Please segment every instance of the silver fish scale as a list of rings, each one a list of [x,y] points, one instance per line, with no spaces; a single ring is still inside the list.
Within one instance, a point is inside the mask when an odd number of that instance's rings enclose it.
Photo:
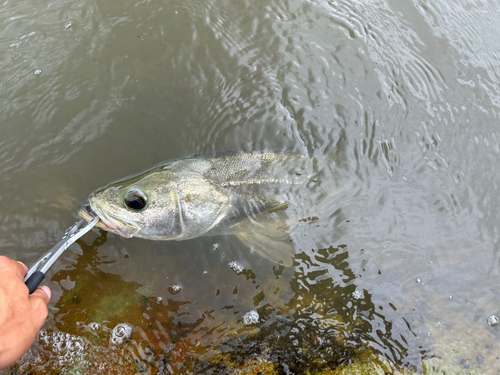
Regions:
[[[278,153],[253,151],[248,153],[224,153],[217,157],[209,159],[211,163],[211,167],[204,172],[204,177],[215,184],[224,187],[238,186],[242,185],[279,184],[306,184],[311,177],[313,172],[313,162],[309,157],[288,152]]]

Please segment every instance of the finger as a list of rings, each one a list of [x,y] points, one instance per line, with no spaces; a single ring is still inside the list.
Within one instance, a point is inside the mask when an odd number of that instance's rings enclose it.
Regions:
[[[51,293],[50,289],[46,286],[40,286],[42,287],[38,287],[30,296],[30,299],[38,299],[42,300],[45,305],[47,306],[50,300],[51,294]]]
[[[51,291],[49,287],[47,286],[40,286],[42,287],[38,287],[47,295],[48,300],[50,301],[51,297]]]
[[[27,268],[23,263],[15,261],[5,256],[0,256],[0,268],[2,271],[2,273],[8,272],[12,272],[16,274],[19,278],[23,279],[27,272],[26,270]]]
[[[17,262],[23,267],[24,271],[23,279],[26,276],[29,270],[27,266],[23,263],[19,261]]]
[[[29,297],[31,308],[32,313],[30,319],[34,326],[36,332],[38,332],[46,321],[48,314],[48,304],[49,300],[48,296],[44,290],[39,286]]]

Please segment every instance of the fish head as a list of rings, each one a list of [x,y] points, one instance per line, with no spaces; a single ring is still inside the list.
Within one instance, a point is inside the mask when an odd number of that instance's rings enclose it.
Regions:
[[[226,215],[230,206],[230,193],[208,182],[200,174],[180,171],[176,172],[162,168],[158,170],[148,171],[138,176],[113,183],[92,193],[87,202],[79,208],[79,214],[88,221],[92,220],[95,215],[101,219],[96,226],[100,228],[128,238],[135,237],[157,240],[182,240],[201,236],[217,225]]]

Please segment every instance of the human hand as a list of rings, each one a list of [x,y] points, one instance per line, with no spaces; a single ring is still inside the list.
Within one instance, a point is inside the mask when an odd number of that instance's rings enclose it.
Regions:
[[[20,358],[29,348],[35,340],[36,336],[43,325],[48,315],[48,310],[47,306],[49,302],[51,294],[50,289],[45,286],[39,287],[30,295],[28,289],[23,280],[29,269],[22,263],[10,259],[4,256],[0,256],[0,369],[10,365]]]

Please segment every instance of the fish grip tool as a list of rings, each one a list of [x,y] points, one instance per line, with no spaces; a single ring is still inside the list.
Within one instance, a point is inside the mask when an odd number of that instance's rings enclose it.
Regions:
[[[93,220],[83,227],[81,227],[86,221],[82,219],[66,231],[62,239],[50,250],[41,257],[30,267],[28,272],[24,279],[24,281],[29,290],[29,294],[33,293],[45,277],[47,272],[68,247],[85,234],[96,225],[100,218],[96,217]]]

